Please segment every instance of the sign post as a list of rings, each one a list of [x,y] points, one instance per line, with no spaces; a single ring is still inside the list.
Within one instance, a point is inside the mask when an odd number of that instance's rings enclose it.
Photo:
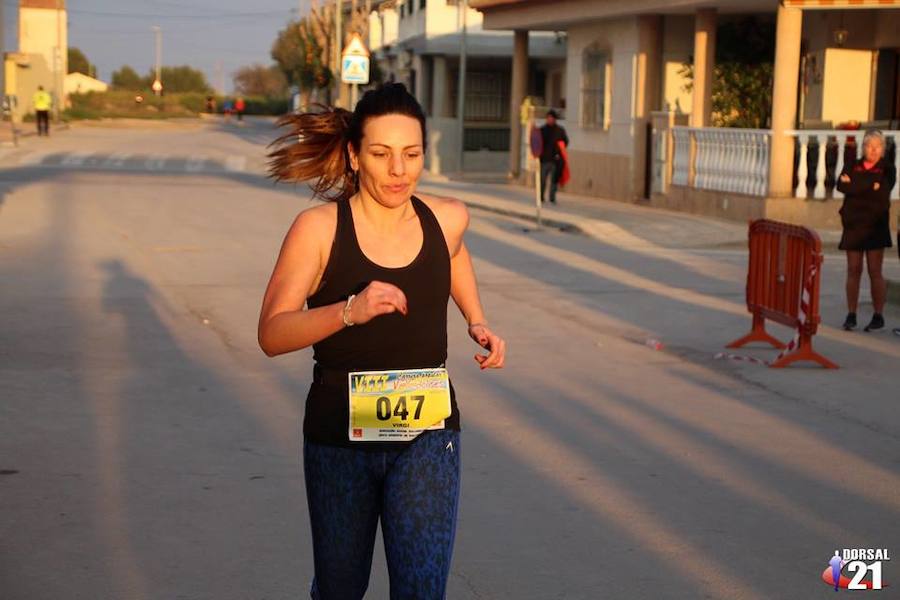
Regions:
[[[536,127],[534,106],[529,102],[527,106],[529,127],[530,132],[529,139],[529,146],[535,173],[535,199],[537,228],[540,229],[542,225],[541,209],[542,201],[540,156],[543,148],[543,141],[540,129]]]
[[[354,33],[348,45],[343,50],[341,64],[341,82],[352,84],[351,93],[351,110],[353,110],[358,99],[358,85],[364,85],[369,83],[370,69],[370,56],[359,34]]]

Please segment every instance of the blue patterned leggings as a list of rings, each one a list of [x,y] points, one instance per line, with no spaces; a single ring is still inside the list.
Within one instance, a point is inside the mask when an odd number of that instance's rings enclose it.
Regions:
[[[403,450],[378,452],[321,445],[304,440],[304,470],[313,541],[315,574],[310,595],[315,600],[362,600],[368,586],[377,525],[380,518],[390,581],[390,600],[443,600],[450,567],[455,532],[460,476],[459,431],[433,430],[424,433]]]

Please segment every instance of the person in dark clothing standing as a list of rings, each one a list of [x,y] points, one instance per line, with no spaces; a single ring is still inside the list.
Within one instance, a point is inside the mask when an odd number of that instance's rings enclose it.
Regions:
[[[568,147],[569,141],[565,129],[557,124],[558,115],[553,109],[547,113],[545,126],[541,127],[542,151],[540,156],[541,176],[541,200],[544,201],[549,182],[549,201],[555,204],[557,187],[562,160],[558,144],[561,140]]]
[[[303,463],[313,545],[314,575],[310,593],[313,600],[363,600],[368,584],[377,529],[380,521],[389,573],[391,600],[444,600],[451,562],[460,485],[460,414],[446,367],[448,299],[452,298],[468,323],[468,335],[484,350],[473,357],[482,370],[502,368],[506,343],[487,325],[464,235],[470,218],[463,202],[415,192],[424,164],[427,122],[421,106],[402,84],[389,84],[366,92],[352,112],[338,108],[288,115],[283,122],[291,131],[277,140],[270,171],[277,179],[311,182],[315,195],[329,201],[300,212],[286,235],[263,300],[258,329],[259,345],[269,357],[313,346],[315,365],[304,417]]]
[[[883,134],[877,130],[869,130],[863,138],[863,158],[846,165],[838,179],[837,189],[846,195],[840,210],[843,231],[839,247],[847,253],[848,268],[846,286],[848,313],[843,326],[845,330],[855,329],[857,325],[856,314],[864,259],[870,280],[874,313],[865,331],[879,330],[884,327],[883,311],[886,299],[886,282],[882,273],[884,249],[892,246],[891,234],[889,225],[890,193],[896,181],[896,171],[894,165],[884,159],[885,141]]]

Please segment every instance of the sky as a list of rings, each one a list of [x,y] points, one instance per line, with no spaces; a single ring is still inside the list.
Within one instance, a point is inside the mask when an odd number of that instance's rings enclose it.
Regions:
[[[204,71],[210,84],[217,88],[224,78],[226,92],[232,90],[232,75],[239,67],[255,63],[271,64],[270,49],[278,31],[301,10],[303,15],[308,13],[310,0],[67,0],[69,45],[80,48],[97,67],[99,79],[109,82],[113,71],[126,64],[130,65],[143,75],[151,69],[155,60],[154,34],[150,28],[156,24],[162,28],[162,64],[170,66],[186,64]],[[3,4],[3,13],[6,51],[17,49],[18,0],[1,0]]]

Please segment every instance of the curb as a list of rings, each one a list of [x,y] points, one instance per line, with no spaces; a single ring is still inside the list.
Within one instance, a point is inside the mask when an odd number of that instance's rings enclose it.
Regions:
[[[533,222],[537,226],[537,215],[525,211],[503,208],[469,200],[463,200],[469,207],[507,217],[513,217]],[[568,233],[576,233],[580,235],[589,235],[579,224],[572,222],[541,216],[541,224]]]
[[[886,299],[888,303],[893,305],[900,306],[900,280],[895,280],[887,279],[887,295]]]

